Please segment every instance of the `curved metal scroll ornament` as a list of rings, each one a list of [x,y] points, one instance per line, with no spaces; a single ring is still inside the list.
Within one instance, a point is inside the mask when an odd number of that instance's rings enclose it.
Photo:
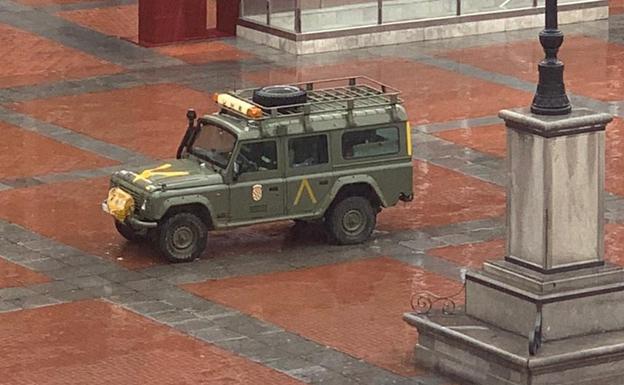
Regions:
[[[449,315],[454,314],[456,309],[456,304],[453,299],[462,293],[465,288],[464,284],[459,291],[449,296],[439,296],[430,292],[426,292],[412,295],[411,300],[411,306],[414,312],[419,315],[424,315],[430,313],[434,305],[438,303],[442,303],[442,313]]]
[[[542,344],[542,316],[541,311],[538,311],[534,327],[529,334],[529,354],[532,356],[536,355],[538,351]]]

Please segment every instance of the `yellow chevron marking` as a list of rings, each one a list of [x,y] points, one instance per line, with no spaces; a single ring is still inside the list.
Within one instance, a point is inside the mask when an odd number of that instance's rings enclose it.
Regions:
[[[189,172],[180,171],[174,172],[166,172],[162,171],[170,168],[173,166],[170,164],[165,164],[153,169],[148,169],[143,171],[134,178],[133,182],[138,182],[136,181],[142,180],[148,183],[152,183],[149,179],[153,176],[162,176],[169,177],[180,176],[184,176],[189,174]]]
[[[307,191],[309,197],[313,204],[317,204],[317,200],[308,180],[307,179],[303,179],[300,185],[294,201],[293,206],[297,206],[299,203],[303,193],[304,189]]]

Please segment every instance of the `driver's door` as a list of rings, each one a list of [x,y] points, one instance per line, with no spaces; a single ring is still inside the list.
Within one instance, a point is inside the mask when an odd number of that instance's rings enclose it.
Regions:
[[[235,177],[230,186],[230,217],[232,223],[283,216],[285,212],[284,198],[285,186],[283,164],[280,154],[281,147],[280,143],[281,139],[271,139],[246,142],[241,143],[235,158]]]

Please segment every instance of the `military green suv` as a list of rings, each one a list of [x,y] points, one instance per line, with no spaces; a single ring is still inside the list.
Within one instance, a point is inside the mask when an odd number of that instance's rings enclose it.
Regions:
[[[129,240],[151,239],[171,262],[191,261],[201,255],[207,244],[209,231],[283,220],[323,222],[332,241],[339,244],[354,244],[367,241],[376,224],[376,215],[384,208],[412,199],[411,132],[398,90],[364,77],[356,77],[242,90],[218,94],[214,98],[221,111],[198,118],[192,109],[187,114],[188,128],[179,146],[176,158],[136,170],[119,171],[113,174],[108,197],[102,205],[103,210],[113,216],[118,232]]]

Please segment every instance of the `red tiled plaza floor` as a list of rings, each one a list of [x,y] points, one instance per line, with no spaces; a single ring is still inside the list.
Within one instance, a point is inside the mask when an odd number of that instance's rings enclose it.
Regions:
[[[326,266],[295,271],[236,278],[185,285],[186,289],[196,294],[235,308],[254,316],[392,371],[406,375],[416,374],[412,360],[412,353],[417,337],[415,329],[402,322],[401,313],[410,310],[411,294],[426,291],[442,294],[451,295],[459,290],[460,284],[436,275],[387,258],[373,259]]]
[[[506,155],[506,137],[504,125],[493,125],[480,127],[463,129],[451,130],[434,134],[441,138],[494,156],[503,157]],[[606,190],[613,193],[624,196],[624,119],[616,118],[613,122],[608,125],[606,131],[605,147],[606,157]]]
[[[45,283],[50,281],[46,276],[0,258],[0,288],[27,286],[41,283]]]
[[[199,114],[214,112],[216,108],[210,95],[174,84],[162,84],[101,92],[34,100],[8,106],[18,111],[29,114],[41,120],[59,125],[90,136],[158,158],[172,158],[187,127],[186,110],[192,106]]]
[[[66,182],[0,192],[0,217],[11,222],[16,223],[37,233],[93,254],[114,259],[122,258],[119,262],[124,266],[131,268],[146,267],[161,261],[154,252],[140,244],[126,242],[116,232],[113,225],[113,219],[101,211],[100,203],[105,199],[108,189],[108,178]]]
[[[443,225],[477,219],[499,217],[504,213],[506,201],[504,189],[489,183],[481,181],[447,169],[419,161],[414,161],[414,174],[413,178],[414,200],[408,203],[400,203],[396,206],[382,211],[378,218],[378,228],[382,230],[404,230]]]
[[[616,264],[624,266],[624,225],[620,224],[607,224],[605,227],[605,260],[609,261]]]
[[[609,3],[609,11],[610,15],[616,15],[624,13],[624,0],[610,0]]]
[[[293,385],[301,383],[285,375],[179,333],[112,304],[99,301],[84,301],[0,314],[0,354],[3,358],[0,363],[0,384],[7,385],[30,384],[60,385],[137,384],[164,385],[194,385],[199,384],[222,385]]]
[[[273,69],[266,71],[244,74],[245,78],[260,85],[307,81],[317,79],[325,79],[358,75],[364,75],[400,89],[411,121],[421,124],[497,114],[500,109],[528,105],[531,101],[532,95],[506,87],[404,59],[380,59],[376,60],[359,61],[321,66],[300,67],[287,69]]]
[[[579,36],[566,36],[564,43],[560,51],[559,55],[565,66],[565,80],[567,89],[575,93],[606,101],[624,99],[624,46],[617,44],[612,44],[602,40]],[[544,57],[544,53],[536,38],[526,41],[494,46],[463,49],[446,53],[443,56],[484,69],[509,75],[531,82],[537,82],[537,63]]]
[[[117,164],[117,162],[76,148],[19,128],[0,122],[0,130],[2,137],[0,144],[0,179],[7,179],[63,172],[73,170],[90,169],[109,166]]]
[[[41,37],[0,23],[0,69],[0,88],[29,85],[66,79],[78,79],[93,76],[123,72],[123,68],[52,41]]]
[[[428,254],[448,260],[462,266],[475,269],[480,268],[484,262],[494,259],[499,259],[505,256],[505,240],[496,240],[487,242],[442,247],[429,250]]]
[[[83,9],[60,12],[57,14],[63,18],[86,27],[108,35],[115,36],[138,42],[138,6],[135,4],[101,8]]]
[[[246,52],[237,49],[227,44],[217,41],[202,42],[179,44],[155,48],[161,54],[172,56],[191,64],[201,64],[210,62],[225,61],[235,61],[249,58],[253,56]]]

